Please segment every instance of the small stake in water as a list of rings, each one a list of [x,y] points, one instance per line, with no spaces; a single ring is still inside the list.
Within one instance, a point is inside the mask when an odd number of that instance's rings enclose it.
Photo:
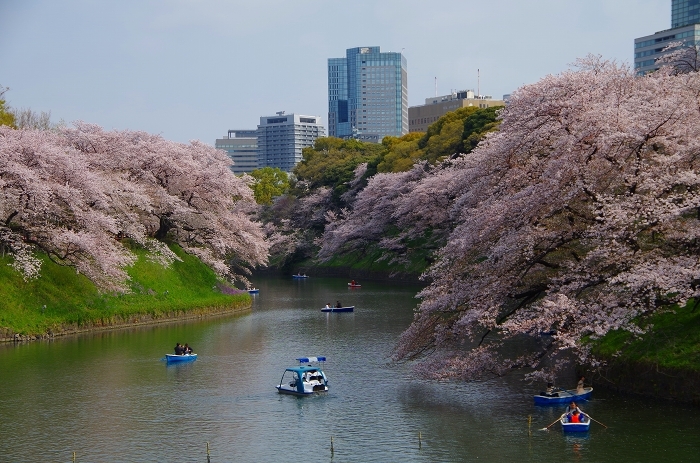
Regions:
[[[532,417],[530,414],[528,417],[528,431],[531,436],[531,427]]]
[[[206,449],[207,459],[207,463],[210,463],[210,455],[209,442],[206,442]]]
[[[77,462],[76,461],[76,453],[74,450],[72,457],[72,459],[73,463]]]
[[[335,453],[334,452],[334,449],[333,436],[331,436],[331,447],[330,445],[331,454]]]
[[[419,443],[419,451],[422,447],[422,436],[420,430],[418,435]]]

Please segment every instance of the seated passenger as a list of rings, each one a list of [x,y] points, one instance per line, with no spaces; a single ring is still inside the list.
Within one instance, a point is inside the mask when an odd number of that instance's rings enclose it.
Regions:
[[[577,408],[569,415],[569,423],[582,423],[582,415]]]
[[[549,382],[547,384],[547,388],[544,395],[548,396],[549,397],[557,397],[560,395],[559,394],[555,392],[555,389],[553,383]]]

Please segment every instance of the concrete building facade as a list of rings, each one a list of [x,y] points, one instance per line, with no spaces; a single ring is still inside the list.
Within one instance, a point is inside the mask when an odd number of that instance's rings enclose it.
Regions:
[[[302,150],[306,147],[313,146],[316,139],[325,136],[325,129],[321,124],[321,118],[317,116],[310,116],[294,114],[285,115],[283,110],[274,116],[261,117],[257,130],[258,160],[259,167],[275,167],[287,172],[291,172],[295,165],[302,160]]]
[[[248,173],[258,168],[258,157],[257,130],[229,130],[226,137],[216,140],[215,147],[226,151],[228,155],[234,163],[230,169],[236,174]]]
[[[430,98],[426,98],[424,105],[415,106],[409,107],[408,111],[409,117],[409,132],[426,132],[429,126],[435,122],[442,116],[447,113],[465,107],[472,107],[485,108],[505,105],[504,100],[495,100],[490,96],[483,96],[475,95],[474,90],[464,90],[447,95]]]
[[[656,70],[660,67],[656,64],[656,60],[662,56],[664,48],[673,42],[682,42],[687,46],[699,47],[700,43],[700,0],[672,0],[671,11],[671,20],[672,28],[650,35],[634,39],[634,70],[637,75],[642,75]]]
[[[354,138],[366,141],[380,142],[384,136],[401,136],[408,133],[408,117],[407,60],[401,53],[380,51],[380,46],[351,48],[346,50],[346,58],[328,58],[328,120],[330,136],[344,138]]]

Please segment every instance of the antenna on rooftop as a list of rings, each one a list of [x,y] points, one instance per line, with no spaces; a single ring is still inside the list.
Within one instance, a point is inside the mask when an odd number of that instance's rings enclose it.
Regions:
[[[480,69],[477,69],[477,96],[479,99],[481,95],[480,92]]]
[[[283,116],[285,113],[285,111],[279,111],[275,113],[279,116]]]
[[[439,96],[438,95],[437,88],[437,77],[435,77],[435,97]]]

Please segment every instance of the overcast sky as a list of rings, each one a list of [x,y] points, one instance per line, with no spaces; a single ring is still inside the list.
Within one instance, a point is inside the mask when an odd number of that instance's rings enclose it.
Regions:
[[[576,59],[591,53],[631,65],[633,58],[633,39],[670,28],[671,0],[255,0],[0,0],[0,85],[11,88],[4,96],[12,107],[51,112],[53,122],[83,120],[111,129],[132,129],[161,134],[166,139],[185,142],[196,138],[212,145],[230,129],[256,128],[260,116],[273,115],[276,111],[320,116],[327,127],[327,58],[345,56],[345,49],[363,46],[380,46],[382,51],[403,52],[407,59],[409,106],[419,105],[435,94],[435,77],[439,96],[458,89],[477,89],[477,70],[480,70],[480,93],[499,98],[521,86],[567,69]]]

